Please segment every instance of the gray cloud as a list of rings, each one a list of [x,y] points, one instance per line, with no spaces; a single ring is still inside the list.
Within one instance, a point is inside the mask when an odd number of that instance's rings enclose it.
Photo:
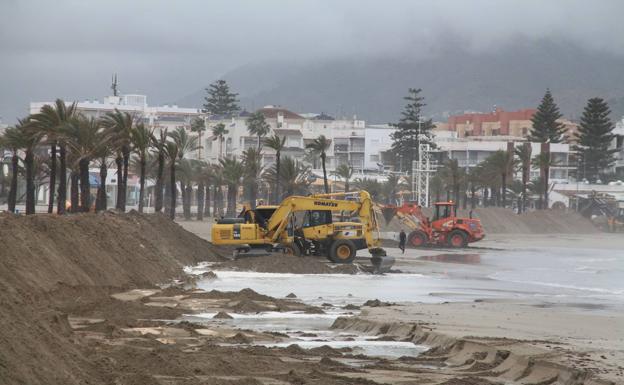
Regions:
[[[420,1],[363,1],[351,0],[335,1],[241,0],[237,1],[165,0],[92,0],[58,0],[54,1],[0,0],[0,114],[7,122],[25,113],[29,101],[55,98],[80,99],[104,96],[108,90],[110,73],[118,72],[123,92],[145,92],[152,102],[169,102],[194,91],[237,66],[266,60],[293,61],[322,60],[326,58],[355,55],[383,55],[400,52],[412,56],[433,54],[452,43],[475,50],[493,50],[518,36],[533,39],[547,38],[577,43],[587,47],[624,55],[624,23],[619,22],[624,10],[624,2],[617,0],[610,1],[552,0],[547,1],[485,0],[461,1],[442,0]]]

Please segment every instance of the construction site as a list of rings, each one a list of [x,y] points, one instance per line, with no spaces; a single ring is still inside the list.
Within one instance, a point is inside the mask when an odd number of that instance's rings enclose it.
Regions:
[[[484,208],[462,217],[449,202],[437,205],[438,213],[412,205],[390,207],[371,202],[366,191],[340,196],[290,197],[280,206],[259,207],[215,222],[183,221],[175,224],[159,214],[118,213],[78,214],[67,216],[0,216],[2,251],[0,334],[0,376],[2,384],[224,384],[619,384],[624,378],[622,261],[613,251],[624,247],[622,235],[602,232],[591,221],[574,212],[542,211],[518,215],[507,209]],[[397,248],[401,229],[409,233],[406,249]],[[461,243],[452,236],[461,232]]]

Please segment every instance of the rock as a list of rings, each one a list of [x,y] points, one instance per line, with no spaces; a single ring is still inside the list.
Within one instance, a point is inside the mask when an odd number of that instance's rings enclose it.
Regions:
[[[222,311],[219,311],[214,317],[213,315],[213,319],[232,319],[234,318],[227,313]]]
[[[212,280],[217,279],[218,277],[214,272],[210,271],[200,274],[202,275],[200,276],[205,279]]]
[[[360,307],[356,305],[351,304],[347,304],[347,305],[343,307],[343,309],[348,310],[360,310]]]
[[[369,300],[365,302],[362,306],[375,307],[391,306],[394,305],[393,303],[385,302],[376,299],[374,300]]]
[[[286,298],[297,298],[297,296],[293,293],[291,293],[287,295]]]

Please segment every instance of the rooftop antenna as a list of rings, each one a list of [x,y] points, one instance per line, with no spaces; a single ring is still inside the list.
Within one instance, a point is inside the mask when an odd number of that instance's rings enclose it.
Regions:
[[[111,89],[113,90],[113,96],[118,96],[118,88],[117,73],[113,74],[112,79]]]

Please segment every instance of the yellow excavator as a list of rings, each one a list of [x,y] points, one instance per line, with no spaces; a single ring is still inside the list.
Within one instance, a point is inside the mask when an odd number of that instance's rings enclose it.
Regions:
[[[216,245],[236,245],[235,257],[281,253],[298,256],[312,255],[317,256],[324,256],[334,263],[352,263],[358,250],[367,248],[372,256],[371,262],[376,273],[388,272],[394,263],[394,258],[387,255],[381,244],[377,219],[369,193],[365,191],[344,193],[320,194],[305,196],[292,196],[285,199],[278,205],[264,205],[252,210],[245,207],[237,218],[220,218],[212,228],[212,242]]]

